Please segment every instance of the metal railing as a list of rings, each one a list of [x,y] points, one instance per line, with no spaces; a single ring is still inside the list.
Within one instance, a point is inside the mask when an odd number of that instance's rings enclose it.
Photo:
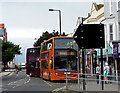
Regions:
[[[78,78],[72,77],[70,77],[66,72],[66,90],[70,90],[68,89],[75,91],[83,91],[83,87],[85,86],[85,90],[88,91],[119,91],[119,88],[118,88],[120,84],[120,83],[119,79],[120,81],[120,76],[117,77],[117,80],[115,75],[107,75],[108,80],[102,80],[101,78],[102,76],[105,77],[104,75],[99,75],[99,79],[97,79],[97,74],[88,74],[78,73],[74,73],[72,74],[77,74],[78,76]],[[82,77],[82,75],[85,75],[85,78]],[[85,82],[86,83],[83,83],[83,79]],[[70,80],[72,79],[77,79],[75,80]],[[102,82],[104,83],[104,86],[103,86]],[[105,88],[103,90],[102,87],[103,87]],[[100,83],[97,83],[98,82]],[[86,85],[83,85],[84,84]]]

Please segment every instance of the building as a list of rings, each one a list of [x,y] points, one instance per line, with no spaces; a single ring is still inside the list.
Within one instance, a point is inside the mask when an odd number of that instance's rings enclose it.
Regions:
[[[83,18],[83,24],[100,24],[101,22],[104,18],[104,5],[103,4],[99,4],[93,3],[91,9],[90,13],[88,13],[88,17],[87,18]],[[100,49],[88,49],[86,50],[87,54],[86,52],[86,57],[87,61],[86,59],[86,65],[90,65],[89,66],[91,70],[91,72],[90,70],[91,74],[95,74],[96,73],[96,69],[97,63],[100,63],[99,59],[100,57]],[[103,52],[103,56],[105,53],[106,52]],[[105,49],[102,50],[105,51]],[[97,59],[98,57],[98,61]]]
[[[100,21],[104,19],[104,5],[103,4],[99,4],[93,3],[91,8],[91,12],[89,14],[88,12],[88,17],[84,19],[83,24],[98,24],[102,22]]]
[[[6,29],[4,24],[0,24],[0,37],[3,41],[7,41],[7,34]]]
[[[120,0],[118,0],[117,4],[118,14],[118,31],[119,37],[118,38],[119,44],[120,42]],[[119,61],[118,68],[118,73],[120,73],[120,61]],[[120,60],[120,43],[119,46],[119,53],[118,51],[119,55],[119,60]]]
[[[1,50],[0,55],[0,73],[1,71],[2,66],[3,68],[2,63],[2,40],[6,42],[7,40],[7,36],[6,27],[5,29],[4,24],[0,24],[0,52]]]
[[[105,37],[106,41],[106,48],[107,50],[109,46],[112,47],[112,54],[113,60],[109,60],[108,58],[108,63],[112,63],[109,65],[111,65],[115,66],[114,70],[115,70],[117,76],[117,72],[118,70],[120,74],[120,47],[119,48],[118,45],[119,45],[120,46],[120,42],[119,43],[120,37],[120,0],[104,0],[104,11],[105,19],[102,20],[102,23],[105,24],[105,33],[106,39]],[[117,43],[118,44],[117,47],[115,44]]]

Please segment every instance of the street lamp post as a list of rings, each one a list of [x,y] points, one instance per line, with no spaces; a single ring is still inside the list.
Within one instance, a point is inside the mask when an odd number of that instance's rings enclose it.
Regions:
[[[61,35],[61,10],[49,9],[49,11],[58,11],[59,13],[59,21],[60,33],[60,37]]]

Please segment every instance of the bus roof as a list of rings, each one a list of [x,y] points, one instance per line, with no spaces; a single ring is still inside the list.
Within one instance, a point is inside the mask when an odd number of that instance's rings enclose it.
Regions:
[[[26,49],[31,49],[40,48],[40,46],[35,47],[28,48]]]
[[[58,36],[54,37],[49,38],[51,39],[45,40],[41,43],[42,46],[42,44],[47,42],[53,39],[58,38],[72,38],[74,37],[62,36]]]

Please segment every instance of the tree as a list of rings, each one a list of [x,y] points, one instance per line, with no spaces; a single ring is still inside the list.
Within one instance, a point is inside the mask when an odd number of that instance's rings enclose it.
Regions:
[[[16,45],[11,42],[4,42],[3,40],[2,45],[2,61],[4,65],[5,68],[5,66],[8,62],[13,61],[14,58],[16,54],[20,55],[21,54],[20,49],[22,48],[18,45]]]
[[[49,31],[43,32],[42,36],[40,36],[40,38],[35,42],[33,46],[36,47],[36,46],[40,46],[40,45],[43,41],[48,39],[52,37],[59,36],[59,32],[57,31],[56,33],[55,31],[54,29],[52,33],[47,32]],[[66,36],[64,31],[63,34],[60,36]]]

